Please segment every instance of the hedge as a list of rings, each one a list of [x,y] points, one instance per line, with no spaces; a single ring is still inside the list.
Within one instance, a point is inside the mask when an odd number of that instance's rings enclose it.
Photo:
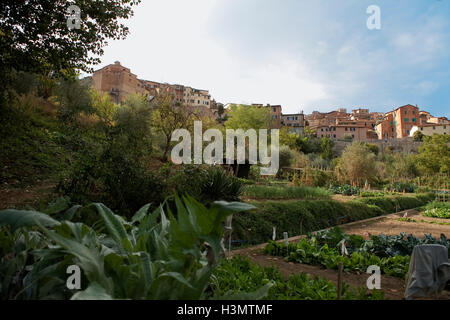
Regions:
[[[357,221],[395,212],[395,205],[398,204],[400,210],[404,210],[422,206],[434,199],[432,194],[420,194],[412,196],[398,196],[391,198],[366,198],[345,202],[340,202],[333,200],[312,200],[249,202],[258,208],[244,213],[235,214],[233,218],[233,239],[242,241],[246,244],[257,244],[266,242],[272,238],[273,229],[275,225],[278,240],[283,237],[283,232],[287,232],[290,237],[334,226],[343,223]]]

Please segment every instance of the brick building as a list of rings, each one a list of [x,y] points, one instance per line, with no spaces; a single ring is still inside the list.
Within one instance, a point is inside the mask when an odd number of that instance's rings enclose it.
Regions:
[[[398,108],[385,114],[385,116],[383,120],[377,123],[376,127],[376,131],[379,139],[402,138],[410,136],[411,130],[413,127],[419,123],[419,108],[415,106],[409,104]]]
[[[131,94],[139,93],[145,95],[147,92],[142,82],[127,68],[121,65],[117,60],[114,64],[105,67],[99,70],[95,71],[92,77],[93,87],[100,92],[107,92],[115,103],[119,103],[124,100]]]
[[[281,117],[281,125],[289,128],[291,132],[299,135],[303,134],[305,124],[304,115],[303,113],[298,113],[296,114],[282,114]]]
[[[129,95],[137,93],[149,96],[153,96],[165,92],[172,95],[175,102],[192,107],[204,107],[209,108],[211,103],[211,97],[208,90],[201,90],[177,84],[173,85],[171,84],[139,79],[127,68],[121,65],[117,60],[114,64],[105,67],[94,72],[93,77],[93,86],[97,91],[109,93],[115,103],[119,103],[125,100]]]

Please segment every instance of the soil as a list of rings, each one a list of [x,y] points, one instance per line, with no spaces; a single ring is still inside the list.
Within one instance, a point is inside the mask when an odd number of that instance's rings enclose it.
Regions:
[[[413,222],[399,221],[398,219],[404,216],[405,212],[401,212],[403,213],[390,215],[374,220],[368,221],[362,221],[346,225],[339,226],[348,233],[363,235],[366,233],[376,235],[382,234],[391,235],[397,235],[403,232],[408,234],[412,234],[416,237],[422,237],[426,234],[430,234],[434,237],[439,237],[443,234],[450,238],[450,225],[441,225],[422,222]],[[407,217],[420,221],[420,220],[442,222],[450,222],[448,219],[441,219],[425,217],[415,210],[406,210]]]
[[[0,186],[0,210],[14,208],[22,209],[28,207],[26,206],[38,207],[40,201],[46,201],[53,193],[55,187],[55,183],[48,181],[41,182],[42,183],[24,188],[13,187],[7,184]]]
[[[434,237],[438,236],[442,233],[450,238],[450,226],[446,225],[438,225],[427,223],[398,221],[406,212],[370,219],[339,226],[349,234],[357,234],[364,235],[366,232],[374,235],[382,234],[391,235],[397,235],[403,232],[410,233],[417,237],[423,237],[425,233],[431,233]],[[285,261],[283,257],[275,257],[264,255],[263,250],[265,244],[252,247],[233,251],[231,255],[239,255],[248,257],[254,262],[262,266],[272,266],[277,268],[286,277],[292,274],[299,274],[303,272],[313,277],[323,277],[336,284],[338,274],[337,270],[326,269],[320,266],[315,266],[290,262]],[[391,300],[403,300],[406,287],[406,281],[396,277],[381,275],[381,287],[384,292],[384,298]],[[343,281],[356,288],[365,286],[369,275],[365,273],[355,272],[343,273]],[[439,221],[445,221],[445,219],[439,219],[423,217],[420,213],[414,210],[407,210],[407,216],[416,220]],[[428,299],[450,300],[450,291],[443,291],[440,295]],[[302,236],[287,239],[291,242],[298,241]]]

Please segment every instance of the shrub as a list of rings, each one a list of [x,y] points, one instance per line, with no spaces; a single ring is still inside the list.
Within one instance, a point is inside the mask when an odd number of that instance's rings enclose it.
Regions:
[[[218,200],[232,201],[237,200],[242,192],[242,182],[237,178],[227,172],[222,167],[218,166],[213,167],[209,166],[189,165],[183,165],[173,176],[169,178],[168,183],[177,193],[181,194],[188,193],[202,203],[207,203]]]
[[[273,186],[264,186],[254,185],[252,186],[247,186],[244,188],[243,195],[244,197],[254,199],[280,199],[319,198],[328,198],[330,194],[326,190],[319,188],[307,187],[303,186],[289,187],[285,186],[281,187]]]
[[[396,192],[402,192],[404,191],[410,193],[414,193],[415,189],[416,188],[414,183],[404,182],[395,182],[393,186]]]
[[[403,210],[410,209],[422,206],[433,199],[433,194],[422,194],[414,196],[400,196],[392,198],[384,198],[380,197],[370,198],[362,198],[343,203],[331,200],[274,201],[256,202],[250,202],[257,207],[257,209],[242,213],[235,214],[233,220],[233,238],[242,240],[249,244],[254,244],[263,243],[272,238],[273,227],[276,227],[277,233],[277,239],[282,238],[283,232],[288,232],[289,236],[295,236],[345,223],[353,222],[395,212],[396,204],[399,210]]]
[[[244,240],[251,244],[263,243],[272,238],[273,226],[277,228],[277,239],[281,238],[284,232],[288,232],[289,236],[293,236],[307,233],[325,228],[342,223],[355,221],[380,215],[385,213],[377,207],[352,202],[346,203],[330,200],[303,200],[301,201],[280,201],[250,202],[257,207],[257,209],[244,213],[235,214],[233,220],[233,237],[236,239]]]
[[[330,186],[329,191],[330,191],[336,194],[340,194],[349,196],[352,195],[356,195],[360,193],[360,188],[358,187],[345,184],[341,185],[334,185]]]

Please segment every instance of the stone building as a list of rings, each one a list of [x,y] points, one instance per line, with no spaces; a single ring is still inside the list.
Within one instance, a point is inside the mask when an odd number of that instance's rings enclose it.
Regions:
[[[94,72],[92,79],[93,87],[100,92],[107,92],[115,103],[119,103],[126,99],[129,95],[137,93],[144,94],[144,95],[148,93],[143,84],[129,69],[121,65],[117,60],[115,63]]]
[[[296,114],[282,114],[281,117],[281,125],[290,129],[291,132],[296,134],[298,135],[302,135],[304,130],[305,125],[304,114],[302,113],[298,113]]]

